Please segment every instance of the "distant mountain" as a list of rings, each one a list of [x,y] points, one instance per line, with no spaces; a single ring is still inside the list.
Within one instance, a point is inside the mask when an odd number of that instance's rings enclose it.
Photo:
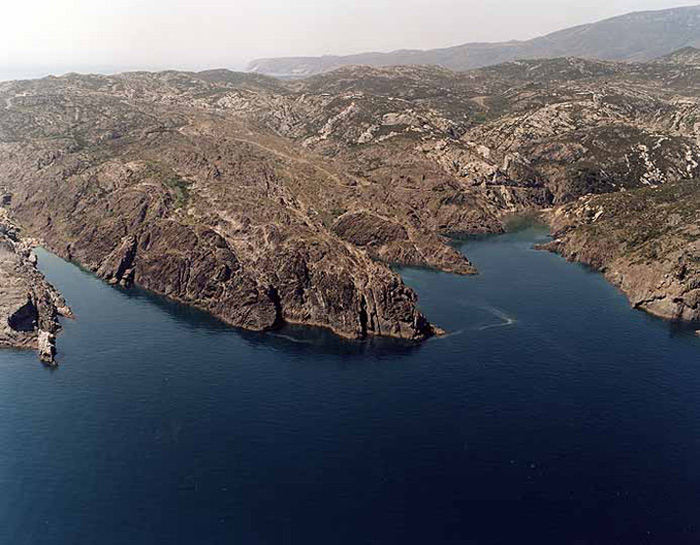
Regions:
[[[249,71],[280,77],[303,77],[326,72],[348,65],[388,66],[395,65],[436,65],[459,71],[488,66],[520,59],[575,57],[609,60],[636,61],[648,60],[663,56],[688,46],[700,46],[700,5],[657,11],[637,12],[563,30],[541,37],[526,41],[514,41],[498,43],[471,43],[454,47],[431,50],[404,50],[387,53],[369,53],[346,56],[334,56],[264,59],[253,61],[249,66]]]

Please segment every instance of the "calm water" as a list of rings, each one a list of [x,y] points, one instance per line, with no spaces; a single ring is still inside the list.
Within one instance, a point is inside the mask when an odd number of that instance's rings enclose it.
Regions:
[[[236,332],[197,312],[139,293],[118,291],[46,253],[40,255],[43,270],[67,297],[80,319],[64,322],[58,371],[45,370],[31,353],[0,351],[0,544],[301,544],[664,544],[700,544],[700,341],[692,333],[630,309],[624,297],[598,275],[530,247],[544,232],[532,230],[470,242],[464,247],[483,275],[465,279],[429,271],[403,270],[404,278],[420,292],[422,310],[453,335],[415,347],[394,342],[353,343],[341,341],[323,332],[295,329],[276,336]]]

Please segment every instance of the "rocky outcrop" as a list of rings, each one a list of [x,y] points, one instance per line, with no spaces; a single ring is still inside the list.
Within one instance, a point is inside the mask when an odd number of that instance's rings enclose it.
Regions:
[[[351,212],[338,217],[333,224],[332,229],[336,235],[358,247],[364,249],[373,257],[381,261],[408,266],[419,266],[426,267],[435,266],[444,271],[459,274],[473,274],[477,271],[461,254],[447,246],[439,246],[431,245],[429,240],[423,243],[419,234],[410,237],[405,227],[388,219],[383,218],[368,212]]]
[[[16,226],[9,221],[2,210],[0,210],[0,346],[37,350],[41,361],[48,365],[55,365],[56,335],[60,328],[58,316],[71,316],[71,312],[63,299],[36,268],[36,258],[31,253],[31,244],[20,238]]]
[[[54,334],[44,330],[40,330],[38,337],[38,352],[40,361],[50,366],[55,365],[56,347],[56,337]]]

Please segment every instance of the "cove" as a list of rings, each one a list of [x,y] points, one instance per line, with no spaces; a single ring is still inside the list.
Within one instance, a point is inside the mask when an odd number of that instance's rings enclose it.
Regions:
[[[61,290],[79,319],[65,322],[59,342],[59,370],[43,369],[32,352],[0,351],[0,544],[293,544],[434,543],[439,544],[572,543],[694,544],[700,542],[700,342],[691,331],[630,309],[624,296],[597,274],[531,247],[546,237],[546,230],[532,229],[459,243],[481,273],[475,277],[458,277],[426,270],[402,269],[403,278],[419,292],[422,311],[451,335],[418,345],[381,340],[355,344],[322,331],[295,327],[268,336],[233,330],[202,313],[140,292],[115,289],[50,254],[40,251],[40,265],[50,281]]]

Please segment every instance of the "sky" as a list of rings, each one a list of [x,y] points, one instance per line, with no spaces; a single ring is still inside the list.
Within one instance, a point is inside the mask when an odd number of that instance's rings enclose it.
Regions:
[[[530,38],[564,28],[634,11],[668,8],[699,3],[667,0],[256,0],[0,0],[0,80],[58,74],[72,71],[105,73],[139,69],[203,69],[220,67],[243,70],[249,61],[261,57],[345,54],[369,51],[389,51],[406,48],[425,49],[450,46],[475,41],[489,42]]]

